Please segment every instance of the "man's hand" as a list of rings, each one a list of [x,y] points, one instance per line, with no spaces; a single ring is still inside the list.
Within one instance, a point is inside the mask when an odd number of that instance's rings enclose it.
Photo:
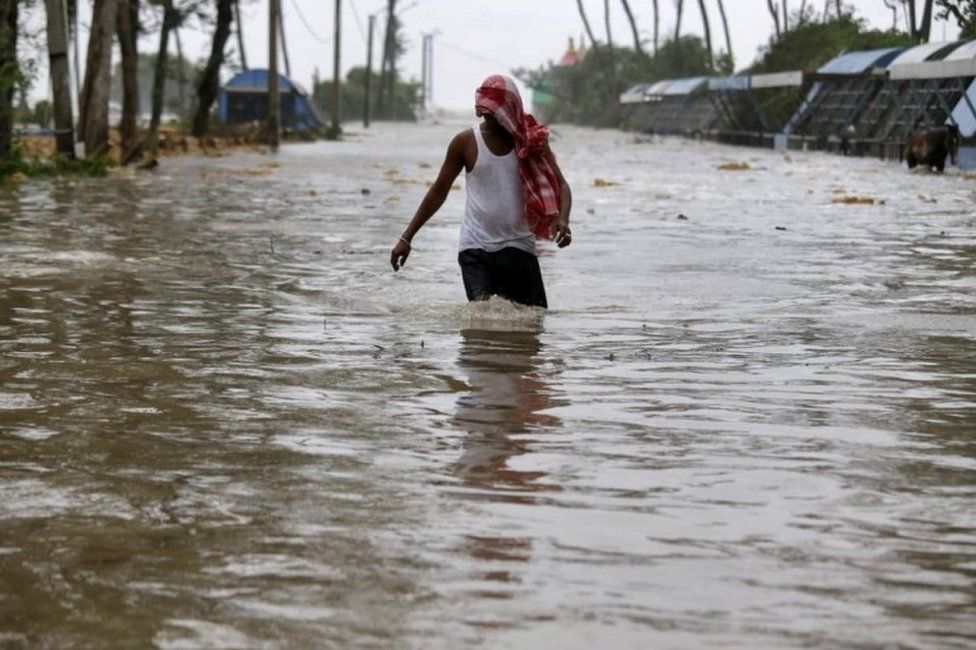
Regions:
[[[411,245],[401,238],[392,250],[390,261],[394,271],[397,271],[404,266],[407,259],[411,251]]]
[[[553,239],[559,248],[564,248],[570,245],[572,241],[572,234],[568,224],[562,220],[558,220],[553,227]]]

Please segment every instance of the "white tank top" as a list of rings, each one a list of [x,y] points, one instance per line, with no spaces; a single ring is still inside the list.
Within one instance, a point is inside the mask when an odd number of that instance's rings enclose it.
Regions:
[[[513,247],[535,254],[535,238],[529,227],[524,211],[524,201],[522,185],[518,170],[518,160],[514,150],[505,156],[499,156],[492,153],[485,143],[479,125],[473,129],[478,151],[474,168],[466,176],[466,199],[465,214],[460,233],[460,250],[479,249],[491,252],[507,247]]]

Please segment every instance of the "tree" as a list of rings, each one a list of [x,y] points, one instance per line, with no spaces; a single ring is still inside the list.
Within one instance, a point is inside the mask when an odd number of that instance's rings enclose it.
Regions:
[[[590,40],[592,47],[597,47],[597,42],[594,36],[594,34],[581,0],[577,0],[577,7],[586,32]]]
[[[729,24],[727,19],[723,0],[717,0],[717,3],[723,26],[726,44],[726,52],[730,60],[731,65],[730,67],[734,69],[734,57],[732,49]]]
[[[117,12],[117,34],[121,51],[123,96],[120,131],[124,161],[128,154],[137,145],[137,121],[139,110],[138,71],[138,0],[121,0]]]
[[[714,53],[711,36],[711,32],[705,0],[698,0],[702,21],[706,47],[709,54],[709,59],[714,62]]]
[[[224,55],[226,44],[230,36],[233,16],[233,0],[216,0],[217,15],[210,54],[197,88],[197,104],[192,126],[192,134],[198,138],[202,137],[208,132],[210,110],[219,93],[219,72],[224,59]]]
[[[163,17],[160,32],[159,45],[156,58],[152,92],[150,130],[149,139],[152,157],[155,155],[158,144],[158,129],[160,125],[165,93],[165,82],[167,74],[168,42],[170,33],[180,21],[180,15],[173,4],[173,0],[162,0],[163,8]]]
[[[85,76],[80,101],[79,130],[85,146],[87,156],[94,156],[106,153],[109,145],[109,133],[108,110],[111,76],[111,61],[113,36],[116,31],[117,8],[119,3],[115,0],[95,0],[92,12],[92,20],[87,53]]]
[[[767,0],[767,6],[770,14],[773,20],[774,26],[775,36],[778,41],[781,38],[782,34],[780,23],[778,8],[774,1],[775,0]]]
[[[933,11],[933,4],[934,0],[923,0],[921,22],[918,22],[917,17],[918,17],[916,0],[901,0],[901,3],[906,7],[909,24],[909,30],[912,37],[918,42],[928,42],[931,30]]]
[[[659,50],[659,31],[660,19],[659,4],[658,0],[653,0],[654,24],[653,42],[654,52],[655,56]]]
[[[960,37],[964,39],[976,38],[976,0],[936,0],[938,6],[941,11],[938,15],[942,19],[947,20],[951,17],[955,19],[960,29]]]
[[[13,101],[15,88],[19,75],[19,68],[17,60],[18,14],[18,0],[0,0],[0,158],[8,156],[11,151],[13,128]]]
[[[674,41],[678,41],[680,37],[680,31],[684,5],[682,0],[675,0],[676,8],[676,19],[674,37]]]
[[[634,42],[634,50],[643,54],[643,48],[639,37],[639,33],[633,13],[629,4],[628,0],[621,0],[625,13],[630,25]]]

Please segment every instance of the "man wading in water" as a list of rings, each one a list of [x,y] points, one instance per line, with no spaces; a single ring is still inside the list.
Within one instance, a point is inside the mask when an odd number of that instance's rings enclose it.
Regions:
[[[410,253],[412,238],[442,205],[462,168],[466,171],[466,207],[460,235],[459,263],[467,296],[470,301],[485,300],[494,294],[524,305],[547,307],[546,295],[535,251],[535,238],[552,238],[561,249],[571,244],[572,236],[568,223],[571,206],[571,191],[548,145],[548,129],[524,111],[521,98],[513,80],[500,75],[492,75],[476,90],[476,113],[484,122],[456,135],[450,143],[442,169],[391,254],[391,263],[395,271],[404,265]]]

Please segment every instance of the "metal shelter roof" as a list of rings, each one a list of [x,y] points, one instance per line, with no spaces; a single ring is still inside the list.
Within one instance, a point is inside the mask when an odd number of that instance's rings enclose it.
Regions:
[[[975,40],[960,46],[945,58],[946,61],[976,58],[976,40]]]
[[[244,71],[236,75],[223,85],[223,89],[233,92],[244,92],[248,91],[259,92],[267,92],[269,83],[269,70],[256,68]],[[308,93],[300,85],[283,75],[279,74],[278,78],[279,92],[287,92],[294,91],[306,97]]]
[[[705,85],[707,81],[707,77],[695,77],[691,78],[678,79],[671,81],[661,94],[666,96],[685,95],[691,94]]]
[[[940,50],[944,49],[950,43],[942,42],[937,43],[928,43],[915,46],[903,51],[894,58],[889,65],[889,67],[904,64],[920,63],[929,60],[931,56]]]
[[[837,57],[818,69],[818,73],[833,74],[860,74],[873,67],[887,66],[889,62],[906,48],[886,48],[875,50],[850,52]]]

